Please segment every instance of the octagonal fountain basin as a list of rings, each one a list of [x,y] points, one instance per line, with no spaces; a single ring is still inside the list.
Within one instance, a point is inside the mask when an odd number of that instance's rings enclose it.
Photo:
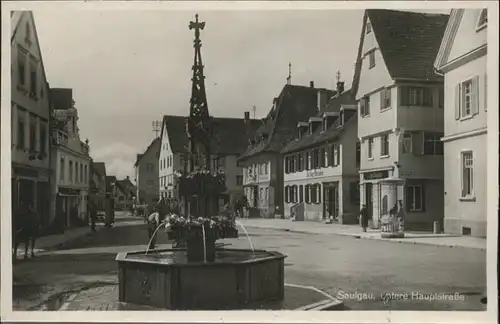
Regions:
[[[229,249],[216,249],[215,261],[211,262],[188,262],[185,249],[161,249],[149,251],[147,255],[144,251],[119,253],[116,258],[119,268],[119,301],[122,302],[175,310],[209,310],[252,309],[265,304],[283,301],[284,297],[284,260],[286,256],[278,252],[261,250]]]

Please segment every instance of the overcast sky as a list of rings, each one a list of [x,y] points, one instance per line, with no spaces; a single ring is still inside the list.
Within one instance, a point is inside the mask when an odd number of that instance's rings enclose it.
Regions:
[[[195,11],[71,11],[54,9],[34,12],[47,78],[51,86],[72,88],[79,113],[82,140],[89,138],[93,160],[107,162],[107,172],[121,178],[129,174],[133,180],[133,166],[136,154],[143,151],[154,137],[151,124],[153,120],[160,120],[164,114],[187,115],[189,110],[191,68],[193,61],[193,32],[188,29],[189,22],[194,19]],[[288,72],[288,63],[292,62],[292,84],[307,85],[312,79],[317,87],[333,88],[336,71],[341,71],[341,79],[350,87],[360,34],[363,10],[300,11],[200,11],[200,19],[207,22],[201,36],[203,44],[202,55],[205,67],[208,104],[211,116],[228,117],[241,117],[255,105],[257,118],[264,116],[271,107],[273,97],[277,96],[285,83]]]

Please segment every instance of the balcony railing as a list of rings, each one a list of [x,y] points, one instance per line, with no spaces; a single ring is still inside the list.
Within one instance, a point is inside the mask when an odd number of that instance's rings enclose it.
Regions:
[[[68,135],[64,132],[59,130],[55,130],[53,134],[53,140],[56,142],[53,144],[58,145],[62,145],[64,146],[68,144]]]

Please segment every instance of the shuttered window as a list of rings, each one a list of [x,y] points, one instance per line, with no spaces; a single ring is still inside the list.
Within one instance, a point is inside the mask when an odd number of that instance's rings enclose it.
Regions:
[[[369,116],[370,114],[370,100],[369,96],[363,97],[365,98],[360,99],[360,111],[361,117]]]
[[[476,76],[472,78],[464,81],[458,84],[455,88],[455,119],[466,119],[474,116],[479,113],[479,78],[480,77]]]
[[[391,89],[383,89],[380,93],[380,98],[381,100],[380,105],[380,109],[382,110],[387,109],[391,107]]]

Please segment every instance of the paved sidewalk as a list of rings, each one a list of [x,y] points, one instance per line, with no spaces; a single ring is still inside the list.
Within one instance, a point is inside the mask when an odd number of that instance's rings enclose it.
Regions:
[[[416,232],[405,232],[405,238],[395,239],[385,239],[381,237],[379,230],[368,229],[368,232],[363,232],[361,227],[357,225],[327,224],[321,222],[299,221],[293,221],[289,219],[236,219],[239,223],[246,227],[263,228],[303,233],[318,234],[328,234],[348,236],[365,239],[381,240],[398,243],[424,244],[429,245],[470,248],[476,249],[485,250],[487,244],[486,239],[466,236],[461,236],[449,234],[439,234]]]
[[[59,248],[70,242],[87,237],[93,234],[91,231],[90,226],[69,228],[64,231],[64,233],[43,236],[37,239],[36,244],[35,253]],[[114,227],[128,226],[139,225],[145,223],[142,218],[128,216],[130,215],[125,212],[116,212]],[[96,232],[104,228],[104,224],[100,223],[96,223]],[[18,250],[18,255],[24,255],[24,245],[22,244]]]
[[[165,310],[159,308],[143,305],[124,303],[118,302],[118,285],[109,284],[80,291],[69,295],[62,301],[46,305],[40,310],[79,311],[91,311],[142,310]],[[285,284],[285,297],[282,303],[272,303],[265,305],[257,306],[255,309],[280,310],[338,310],[344,308],[344,302],[321,291],[314,287],[310,287],[299,285]]]

